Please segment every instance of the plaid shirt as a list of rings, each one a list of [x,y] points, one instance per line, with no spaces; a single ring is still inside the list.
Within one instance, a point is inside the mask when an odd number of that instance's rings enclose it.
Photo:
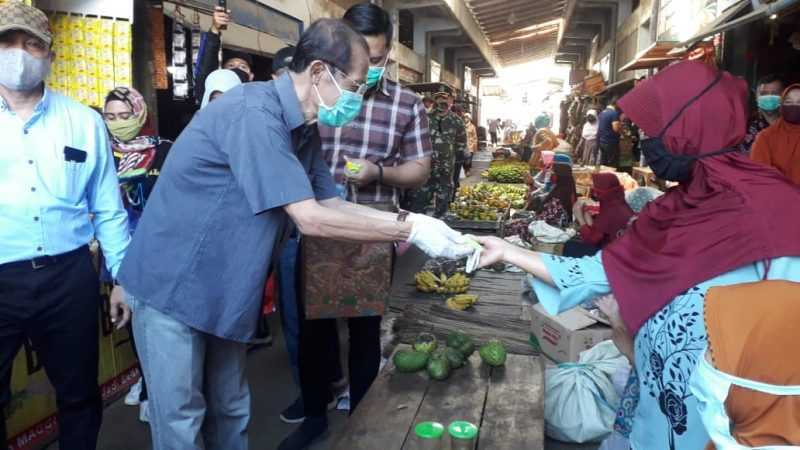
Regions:
[[[337,184],[345,184],[345,156],[354,159],[360,158],[385,167],[391,167],[432,156],[432,148],[429,135],[428,118],[420,97],[412,91],[401,86],[396,82],[383,78],[379,88],[366,97],[360,114],[354,121],[342,128],[334,128],[318,125],[322,152]],[[391,186],[374,183],[358,189],[358,201],[367,203],[376,202],[398,202],[399,189]]]

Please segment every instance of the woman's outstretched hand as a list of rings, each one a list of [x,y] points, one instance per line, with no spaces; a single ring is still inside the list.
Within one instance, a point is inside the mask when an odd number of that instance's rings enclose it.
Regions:
[[[506,252],[510,249],[514,249],[513,245],[497,237],[485,236],[469,236],[469,238],[473,239],[479,243],[484,247],[480,259],[479,268],[483,268],[501,262],[505,262]]]

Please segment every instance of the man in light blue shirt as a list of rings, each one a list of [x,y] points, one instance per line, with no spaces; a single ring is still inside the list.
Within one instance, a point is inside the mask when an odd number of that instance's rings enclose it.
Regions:
[[[38,9],[16,2],[0,5],[0,132],[3,142],[0,158],[0,412],[10,401],[10,379],[13,360],[25,341],[30,340],[56,392],[61,450],[86,450],[95,448],[101,421],[102,403],[98,385],[98,312],[101,300],[97,275],[87,245],[95,237],[99,240],[110,272],[115,276],[130,240],[126,214],[122,205],[116,174],[105,127],[100,116],[87,107],[47,89],[43,82],[49,72],[53,56],[51,49],[52,39],[47,17]],[[111,319],[121,328],[129,317],[121,288],[116,287],[112,295]],[[0,417],[0,447],[6,442],[5,418]]]

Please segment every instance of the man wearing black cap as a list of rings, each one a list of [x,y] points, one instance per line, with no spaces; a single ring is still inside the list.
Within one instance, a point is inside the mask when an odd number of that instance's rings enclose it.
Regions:
[[[230,11],[220,7],[216,7],[213,17],[212,25],[208,33],[203,33],[199,52],[197,70],[195,74],[195,84],[196,98],[203,99],[205,79],[210,73],[218,68],[218,57],[221,46],[221,32],[230,22]],[[253,81],[254,75],[252,68],[253,62],[252,56],[246,53],[227,49],[223,51],[223,69],[238,69],[247,74],[247,81]]]

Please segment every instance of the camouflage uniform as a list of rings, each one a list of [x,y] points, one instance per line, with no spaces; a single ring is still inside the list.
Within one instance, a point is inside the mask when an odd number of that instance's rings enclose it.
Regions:
[[[432,206],[436,217],[441,217],[446,213],[453,194],[453,182],[456,157],[456,152],[465,152],[467,148],[466,128],[462,119],[452,112],[442,113],[435,108],[429,114],[429,122],[430,136],[433,149],[430,178],[423,187],[407,193],[403,205],[405,209],[416,212],[423,212]]]

